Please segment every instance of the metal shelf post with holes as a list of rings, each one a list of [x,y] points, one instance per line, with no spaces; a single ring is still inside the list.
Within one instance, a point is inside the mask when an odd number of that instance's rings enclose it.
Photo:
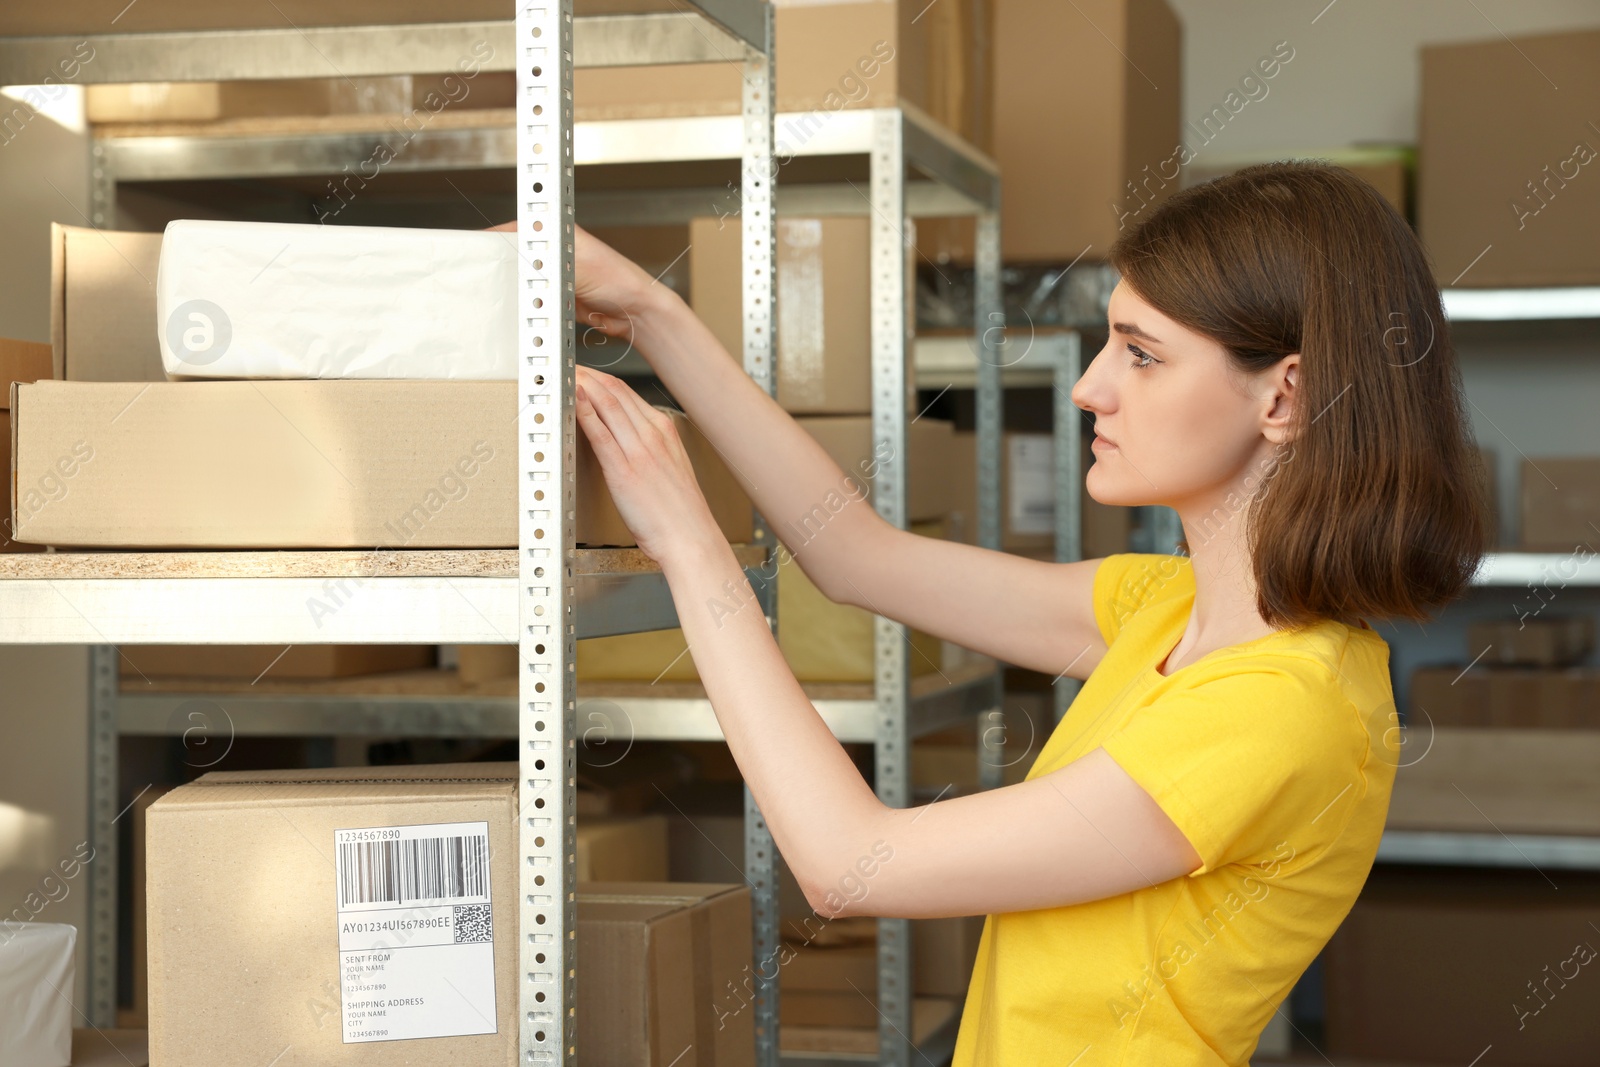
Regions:
[[[517,550],[483,552],[98,553],[14,557],[0,575],[0,641],[91,644],[91,838],[102,861],[91,870],[89,1019],[111,1026],[115,1007],[115,803],[118,718],[116,643],[517,642],[522,667],[512,708],[525,796],[521,827],[519,1063],[575,1063],[574,943],[574,640],[675,625],[676,619],[663,577],[638,550],[576,550],[569,525],[574,503],[572,224],[574,216],[571,70],[575,66],[698,62],[738,57],[746,80],[740,118],[745,211],[766,226],[747,225],[744,250],[746,321],[754,327],[745,366],[771,390],[772,218],[770,184],[750,180],[772,170],[772,10],[763,0],[702,0],[647,14],[573,18],[572,3],[518,6],[513,19],[389,25],[381,5],[337,0],[326,25],[212,28],[162,24],[155,13],[137,33],[80,21],[70,10],[10,15],[0,29],[0,84],[49,84],[55,59],[81,41],[91,42],[97,60],[80,71],[79,82],[113,83],[403,74],[437,67],[478,41],[491,43],[495,69],[516,71],[516,118],[507,128],[508,161],[517,174],[519,352],[519,542]],[[90,226],[109,225],[115,176],[104,151],[96,150]],[[314,626],[303,605],[328,583],[358,583],[360,594]],[[749,805],[750,876],[770,882],[773,849],[758,812]],[[756,1005],[762,1063],[775,1063],[775,1000]],[[768,546],[738,549],[747,572],[768,558]]]

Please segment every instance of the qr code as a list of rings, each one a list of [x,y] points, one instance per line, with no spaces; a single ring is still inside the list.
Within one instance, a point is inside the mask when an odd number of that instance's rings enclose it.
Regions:
[[[493,942],[492,921],[492,906],[488,904],[475,904],[473,905],[455,905],[454,910],[455,943],[459,944]]]

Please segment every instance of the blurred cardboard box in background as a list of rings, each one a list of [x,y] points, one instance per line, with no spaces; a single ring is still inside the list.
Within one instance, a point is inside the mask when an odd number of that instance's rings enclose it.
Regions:
[[[1468,287],[1589,285],[1600,283],[1600,185],[1591,173],[1600,139],[1593,102],[1600,97],[1600,29],[1422,47],[1419,130],[1418,225],[1441,284]]]

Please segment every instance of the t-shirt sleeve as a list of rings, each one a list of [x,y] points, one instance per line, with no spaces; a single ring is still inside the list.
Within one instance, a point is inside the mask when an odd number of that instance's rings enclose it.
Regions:
[[[1193,685],[1164,694],[1103,740],[1101,746],[1158,804],[1200,855],[1203,864],[1189,875],[1197,876],[1229,863],[1262,861],[1286,843],[1298,854],[1312,853],[1338,836],[1351,808],[1335,802],[1358,794],[1367,744],[1354,710],[1333,681],[1308,668],[1257,663],[1198,678]]]
[[[1109,647],[1128,619],[1172,585],[1181,573],[1180,557],[1157,553],[1120,553],[1105,557],[1095,571],[1092,595],[1096,622],[1102,637]]]

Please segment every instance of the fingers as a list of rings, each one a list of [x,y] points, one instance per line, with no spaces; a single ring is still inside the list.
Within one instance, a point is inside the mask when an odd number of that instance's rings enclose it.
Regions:
[[[656,436],[659,430],[647,413],[651,410],[626,383],[610,375],[588,368],[579,367],[579,381],[589,402],[625,451],[642,450],[654,454],[660,451]]]

